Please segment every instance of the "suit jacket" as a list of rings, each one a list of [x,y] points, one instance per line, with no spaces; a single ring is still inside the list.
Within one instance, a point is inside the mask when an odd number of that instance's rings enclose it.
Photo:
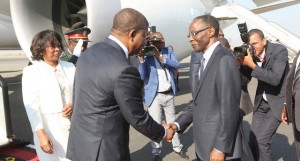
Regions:
[[[130,64],[138,69],[139,67],[140,62],[138,57],[134,55],[135,56],[130,56],[129,58]]]
[[[157,94],[158,84],[159,86],[157,69],[155,61],[156,58],[153,56],[147,56],[145,59],[144,63],[140,63],[139,67],[139,71],[141,75],[142,81],[143,79],[145,83],[144,90],[144,100],[145,104],[149,107],[152,103]],[[171,78],[171,84],[172,90],[174,95],[176,95],[177,87],[175,83],[176,75],[174,72],[174,70],[179,68],[179,63],[175,56],[174,52],[171,47],[165,47],[161,52],[166,61],[166,62],[162,64],[167,68],[170,74]]]
[[[283,84],[285,78],[289,69],[288,60],[288,53],[287,49],[283,46],[279,44],[272,43],[268,41],[265,49],[265,60],[262,64],[262,67],[256,66],[254,70],[245,70],[244,66],[241,66],[240,70],[243,74],[243,75],[257,78],[258,82],[254,103],[254,107],[253,111],[256,111],[263,97],[263,93],[265,92],[269,106],[273,113],[275,117],[279,120],[281,120],[281,111],[283,104],[285,101],[285,96],[286,88]]]
[[[300,53],[300,50],[299,52],[296,58],[295,58],[290,70],[286,78],[285,85],[286,83],[286,105],[288,116],[288,122],[291,122],[296,125],[297,130],[300,131],[300,117],[299,113],[300,105],[298,102],[297,103],[295,107],[295,102],[293,102],[293,82],[295,77],[296,63]],[[300,100],[299,94],[300,96],[300,91],[296,91],[296,93],[294,97],[295,101],[298,101]]]
[[[251,78],[249,75],[248,77],[244,76],[241,72],[240,74],[241,82],[241,89],[242,89],[241,91],[240,106],[242,116],[244,116],[252,112],[253,110],[253,106],[248,90],[248,83],[250,82]],[[251,70],[250,68],[245,66],[244,68],[248,68],[245,70]]]
[[[203,75],[199,81],[199,85],[195,83],[195,89],[193,93],[193,106],[188,106],[176,120],[180,127],[180,132],[184,131],[193,121],[195,148],[196,153],[201,160],[209,160],[210,156],[210,153],[214,148],[223,152],[226,154],[226,159],[239,158],[242,152],[237,153],[237,151],[233,148],[235,143],[239,143],[240,145],[241,140],[236,140],[236,137],[240,121],[239,108],[241,87],[240,82],[239,72],[236,66],[236,58],[227,50],[226,50],[219,44],[215,49],[205,68]]]
[[[43,128],[43,122],[41,114],[48,114],[59,113],[63,110],[63,106],[60,87],[55,74],[55,69],[43,61],[38,61],[29,66],[24,68],[23,72],[22,81],[22,88],[23,100],[24,104],[33,132]],[[63,61],[59,61],[59,66],[61,67],[62,71],[66,76],[69,86],[69,96],[70,100],[68,102],[72,101],[73,81],[74,83],[75,68],[73,64]]]
[[[110,39],[106,39],[105,42],[98,43],[88,48],[78,61],[76,69],[75,86],[75,97],[73,114],[71,120],[71,124],[69,140],[67,152],[67,158],[76,161],[130,161],[129,144],[129,125],[131,125],[140,132],[154,141],[160,142],[164,136],[165,131],[163,127],[155,122],[144,109],[141,93],[142,83],[138,70],[129,64],[124,52],[118,44]]]

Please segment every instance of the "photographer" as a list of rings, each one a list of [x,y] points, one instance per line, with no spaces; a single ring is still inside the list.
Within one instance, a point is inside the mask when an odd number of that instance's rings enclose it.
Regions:
[[[158,32],[154,32],[150,34],[150,37],[142,55],[139,56],[140,61],[139,70],[141,77],[145,84],[144,89],[144,102],[148,107],[148,111],[152,118],[158,123],[162,124],[162,114],[165,113],[166,123],[173,123],[175,120],[175,110],[174,97],[176,94],[176,77],[174,71],[179,68],[179,63],[175,56],[175,54],[172,47],[165,47],[165,42],[164,38],[162,34]],[[172,140],[173,148],[176,154],[185,159],[188,159],[188,157],[182,150],[183,145],[180,142],[179,137],[176,132]],[[154,160],[161,160],[160,156],[161,152],[161,143],[151,141],[152,151],[153,156],[154,154]]]
[[[251,130],[249,138],[249,145],[252,151],[255,161],[272,161],[270,147],[272,138],[281,122],[280,113],[285,100],[285,87],[283,86],[283,82],[288,71],[288,52],[286,48],[279,44],[272,43],[266,40],[262,31],[258,29],[253,29],[248,32],[248,42],[249,42],[246,54],[240,58],[242,65],[240,66],[240,70],[243,75],[249,78],[253,77],[258,80],[258,84],[255,97]]]

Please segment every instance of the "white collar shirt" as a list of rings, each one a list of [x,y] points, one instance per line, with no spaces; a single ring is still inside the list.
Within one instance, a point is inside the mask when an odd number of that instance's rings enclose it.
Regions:
[[[114,36],[113,35],[109,35],[109,37],[108,38],[114,41],[122,48],[125,53],[126,58],[128,59],[129,52],[125,45],[118,39]]]
[[[165,68],[165,72],[161,65],[165,64],[163,63],[165,62],[158,62],[158,61],[153,55],[155,62],[156,68],[158,76],[158,87],[157,91],[160,92],[168,91],[170,89],[171,85],[171,79],[172,79],[169,72],[168,68]]]
[[[218,45],[221,43],[218,41],[216,42],[208,48],[204,54],[203,55],[204,59],[205,59],[204,68],[204,70],[209,60],[213,53],[213,52],[217,46]]]

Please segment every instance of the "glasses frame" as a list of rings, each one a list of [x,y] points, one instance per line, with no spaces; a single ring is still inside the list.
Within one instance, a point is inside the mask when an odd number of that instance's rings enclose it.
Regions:
[[[205,28],[200,30],[194,31],[189,33],[187,37],[189,38],[190,36],[194,37],[195,36],[201,32],[202,32],[210,28],[211,27],[207,27]]]

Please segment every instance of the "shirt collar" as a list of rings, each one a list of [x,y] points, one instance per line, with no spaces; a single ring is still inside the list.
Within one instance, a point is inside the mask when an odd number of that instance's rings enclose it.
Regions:
[[[221,43],[218,41],[217,41],[209,47],[203,55],[203,56],[205,60],[205,62],[208,62],[210,58],[213,53],[213,52],[217,46],[218,45]]]
[[[55,72],[56,68],[57,69],[61,70],[61,67],[59,62],[55,69],[54,67],[53,67],[46,63],[42,60],[41,60],[36,63],[40,64],[40,66],[47,70]]]
[[[114,41],[122,48],[125,53],[126,58],[128,59],[128,56],[129,52],[125,45],[118,39],[114,36],[113,35],[109,35],[109,37],[108,38]]]
[[[265,54],[265,50],[262,52],[262,55],[261,53],[258,57],[262,63],[263,59],[264,61]]]
[[[300,61],[300,56],[298,56],[296,64],[296,66],[295,70],[296,68],[295,73],[299,65]]]

